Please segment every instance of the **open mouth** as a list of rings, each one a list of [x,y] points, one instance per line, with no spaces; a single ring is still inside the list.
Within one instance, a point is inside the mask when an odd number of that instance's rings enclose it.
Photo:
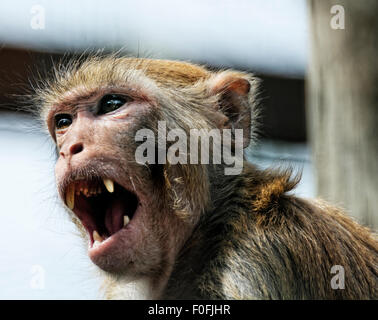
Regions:
[[[79,218],[90,237],[90,247],[95,248],[101,245],[107,239],[121,230],[127,227],[130,222],[133,218],[139,204],[138,197],[133,193],[127,190],[120,185],[107,178],[96,178],[89,180],[75,180],[68,185],[65,195],[66,204],[75,214]]]

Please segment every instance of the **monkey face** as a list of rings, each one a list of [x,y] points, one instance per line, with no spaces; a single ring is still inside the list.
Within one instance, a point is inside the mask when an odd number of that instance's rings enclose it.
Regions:
[[[250,85],[247,75],[225,72],[213,75],[203,68],[188,64],[169,61],[111,58],[99,59],[95,57],[79,66],[73,65],[73,69],[56,78],[54,83],[48,83],[46,88],[39,92],[39,101],[43,107],[41,114],[56,144],[58,157],[55,172],[59,195],[79,225],[88,241],[89,256],[96,265],[108,272],[136,276],[150,276],[167,272],[173,267],[175,259],[195,227],[209,203],[209,179],[206,167],[202,165],[141,165],[136,162],[135,153],[138,146],[135,140],[137,130],[148,128],[156,131],[159,121],[165,121],[170,128],[184,128],[187,133],[191,128],[208,129],[229,127],[231,118],[236,125],[247,124],[245,128],[248,133],[250,114],[248,104]]]
[[[144,117],[150,117],[154,106],[145,98],[128,94],[120,89],[117,93],[98,90],[93,97],[80,99],[76,97],[74,106],[66,103],[51,108],[48,117],[48,127],[57,144],[58,156],[55,171],[59,194],[66,205],[80,221],[88,240],[88,252],[92,261],[102,269],[110,272],[138,274],[147,273],[163,264],[166,258],[165,249],[173,240],[171,236],[171,227],[179,227],[175,217],[167,218],[170,214],[162,202],[163,193],[158,190],[150,176],[149,169],[136,164],[134,159],[135,145],[134,137],[136,129],[141,127]]]

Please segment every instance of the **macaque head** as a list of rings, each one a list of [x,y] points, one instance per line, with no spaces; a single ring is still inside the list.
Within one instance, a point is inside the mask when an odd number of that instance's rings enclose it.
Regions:
[[[147,163],[141,164],[136,161],[135,154],[142,141],[135,141],[139,129],[149,129],[158,136],[158,123],[163,120],[168,131],[177,127],[188,133],[192,128],[209,130],[213,129],[236,128],[243,129],[243,144],[248,146],[250,135],[252,93],[256,81],[247,74],[233,71],[211,72],[202,67],[182,62],[129,58],[111,57],[93,57],[81,62],[73,62],[64,67],[57,68],[53,79],[37,90],[37,102],[41,107],[40,114],[56,146],[57,154],[55,173],[59,195],[72,216],[82,230],[88,242],[88,250],[91,260],[102,269],[111,273],[139,276],[162,274],[172,266],[175,258],[203,214],[211,207],[210,188],[213,178],[210,165],[196,164]],[[155,140],[156,158],[162,148]]]

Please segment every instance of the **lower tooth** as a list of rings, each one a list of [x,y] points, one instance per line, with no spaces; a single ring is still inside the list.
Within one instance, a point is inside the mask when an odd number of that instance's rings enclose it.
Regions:
[[[95,229],[93,232],[93,239],[96,243],[96,241],[100,243],[104,240],[103,239],[98,233]]]
[[[128,216],[124,216],[124,226],[123,224],[124,227],[128,224],[130,220]]]
[[[95,248],[97,247],[102,243],[100,242],[96,240],[95,242],[94,240],[93,247]]]

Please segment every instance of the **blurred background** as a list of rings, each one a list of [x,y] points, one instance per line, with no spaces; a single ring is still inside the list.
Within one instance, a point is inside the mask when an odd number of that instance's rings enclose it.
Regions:
[[[32,79],[38,70],[48,69],[65,54],[74,55],[90,50],[103,49],[107,51],[121,50],[125,53],[145,57],[185,60],[208,65],[213,68],[234,68],[252,72],[263,80],[259,95],[261,110],[260,140],[245,152],[248,159],[262,167],[288,165],[303,173],[303,178],[295,193],[305,197],[320,196],[345,208],[349,214],[361,223],[374,229],[378,228],[378,203],[377,82],[378,74],[376,57],[378,52],[377,22],[378,2],[373,0],[362,1],[248,0],[203,0],[185,1],[163,0],[54,1],[2,0],[0,4],[0,173],[3,182],[0,187],[0,214],[3,240],[0,246],[0,299],[98,299],[100,280],[94,267],[87,257],[85,246],[59,203],[54,182],[54,148],[48,136],[40,129],[30,113],[18,111],[15,96],[30,88]]]

